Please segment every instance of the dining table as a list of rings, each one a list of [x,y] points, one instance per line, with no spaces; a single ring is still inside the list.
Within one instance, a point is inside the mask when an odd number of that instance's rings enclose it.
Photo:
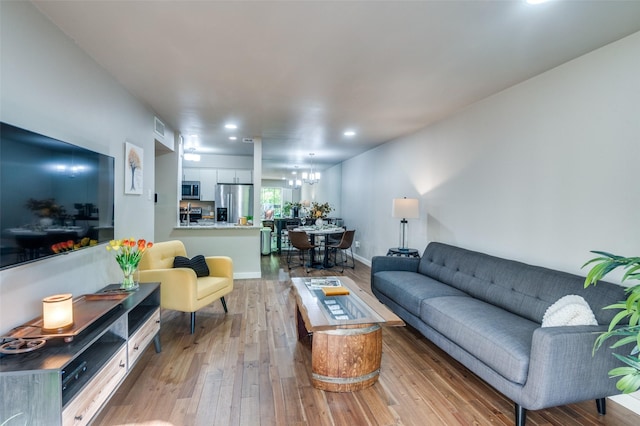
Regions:
[[[310,266],[319,269],[328,269],[334,266],[330,263],[330,253],[328,241],[329,235],[337,234],[341,234],[345,232],[345,228],[330,224],[319,226],[315,225],[301,226],[294,229],[294,231],[304,231],[309,235],[311,244],[316,245],[316,241],[317,237],[322,236],[324,237],[323,245],[324,247],[324,253],[321,260],[316,259],[315,254],[315,250],[311,250],[310,259]]]

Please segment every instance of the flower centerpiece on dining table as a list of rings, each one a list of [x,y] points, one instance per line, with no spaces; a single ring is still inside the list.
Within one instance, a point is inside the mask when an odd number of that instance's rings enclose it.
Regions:
[[[39,223],[42,226],[49,226],[53,225],[54,219],[63,218],[66,213],[64,207],[55,202],[54,198],[43,199],[41,200],[29,198],[25,205],[28,209],[32,211],[40,218]]]
[[[140,239],[136,241],[133,237],[128,239],[111,240],[105,249],[114,252],[115,258],[123,273],[124,277],[120,289],[126,291],[134,291],[139,287],[139,283],[134,280],[134,274],[143,255],[146,249],[152,247],[153,243]]]
[[[333,209],[328,202],[321,204],[314,201],[311,206],[310,213],[311,218],[316,220],[316,226],[323,226],[323,219],[327,217],[327,216]]]

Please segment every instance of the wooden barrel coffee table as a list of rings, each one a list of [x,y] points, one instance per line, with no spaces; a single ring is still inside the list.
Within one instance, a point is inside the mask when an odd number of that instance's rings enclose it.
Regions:
[[[312,335],[312,385],[319,389],[335,392],[347,392],[356,391],[371,386],[378,380],[382,354],[382,333],[381,326],[403,326],[404,322],[373,297],[360,288],[348,277],[325,277],[317,279],[305,278],[292,278],[296,296],[297,328],[299,340]],[[348,289],[349,295],[325,295],[323,288],[332,288],[338,286]]]

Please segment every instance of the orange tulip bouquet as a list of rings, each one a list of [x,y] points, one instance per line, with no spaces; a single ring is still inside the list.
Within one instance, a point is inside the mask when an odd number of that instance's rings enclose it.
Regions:
[[[148,248],[152,247],[153,243],[140,239],[136,241],[133,237],[129,239],[113,240],[105,247],[109,251],[114,251],[115,258],[124,275],[124,278],[120,288],[125,291],[134,291],[139,287],[139,283],[134,280],[134,274],[143,255],[144,251]]]

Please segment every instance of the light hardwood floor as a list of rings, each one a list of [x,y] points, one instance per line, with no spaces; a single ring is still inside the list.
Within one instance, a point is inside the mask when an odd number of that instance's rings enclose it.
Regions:
[[[313,425],[513,425],[513,404],[410,327],[392,327],[383,329],[383,355],[380,379],[373,387],[353,393],[332,393],[314,389],[310,382],[311,361],[309,343],[297,341],[294,317],[294,303],[289,280],[278,281],[280,267],[288,272],[285,261],[274,255],[262,257],[263,279],[235,280],[235,290],[226,297],[229,313],[224,315],[221,303],[217,302],[198,312],[195,335],[189,335],[189,315],[163,310],[161,335],[162,353],[156,354],[151,344],[126,380],[96,420],[93,425]],[[527,426],[554,425],[639,425],[640,416],[611,401],[607,402],[608,415],[598,416],[594,401],[529,412]],[[355,270],[347,269],[344,273],[368,291],[370,268],[357,262]],[[340,275],[335,271],[312,271],[309,275]],[[291,276],[305,276],[304,269],[298,268],[291,271]]]

